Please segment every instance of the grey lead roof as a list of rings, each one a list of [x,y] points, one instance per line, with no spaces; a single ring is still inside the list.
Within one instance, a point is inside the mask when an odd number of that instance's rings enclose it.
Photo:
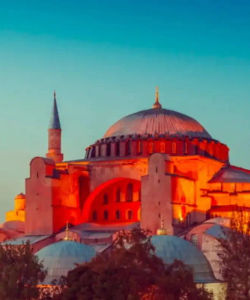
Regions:
[[[245,169],[229,165],[222,168],[215,174],[209,182],[210,183],[214,183],[218,182],[223,183],[229,182],[227,183],[250,183],[250,174],[249,170],[245,170]]]
[[[138,134],[143,135],[148,134],[153,135],[157,134],[160,135],[162,134],[170,136],[185,136],[203,138],[207,139],[211,139],[210,135],[200,123],[194,119],[188,116],[175,111],[174,111],[161,108],[157,109],[150,109],[141,111],[124,117],[110,127],[105,134],[103,138],[125,135],[123,136]]]

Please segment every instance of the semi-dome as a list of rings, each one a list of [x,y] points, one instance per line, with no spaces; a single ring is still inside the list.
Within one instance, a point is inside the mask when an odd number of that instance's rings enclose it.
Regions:
[[[166,135],[170,137],[186,137],[184,136],[192,137],[196,137],[200,138],[211,139],[210,135],[199,122],[192,118],[188,116],[178,112],[166,109],[160,107],[156,107],[151,109],[141,111],[124,117],[111,126],[105,133],[104,138],[121,136],[134,135]]]
[[[96,254],[95,249],[91,246],[72,241],[61,241],[50,245],[43,248],[39,251],[36,254],[43,264],[45,268],[48,272],[46,277],[44,283],[49,284],[54,280],[59,280],[62,275],[66,276],[69,271],[75,268],[76,264],[79,264],[90,261]]]
[[[183,239],[176,236],[161,235],[153,236],[151,240],[153,245],[155,248],[155,254],[159,257],[166,263],[172,263],[175,259],[180,260],[185,264],[189,266],[193,271],[194,281],[198,283],[209,283],[215,281],[212,270],[207,260],[202,252],[196,247],[191,243]]]

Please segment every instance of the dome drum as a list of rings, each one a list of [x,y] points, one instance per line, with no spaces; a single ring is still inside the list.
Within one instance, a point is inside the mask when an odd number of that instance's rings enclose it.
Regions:
[[[104,159],[113,159],[133,157],[146,157],[154,153],[164,153],[176,156],[199,155],[218,160],[222,162],[228,162],[228,147],[213,139],[210,135],[200,123],[194,119],[188,116],[172,110],[163,109],[158,101],[158,94],[156,94],[156,102],[152,109],[145,110],[126,116],[118,121],[109,128],[104,135],[104,137],[86,149],[85,159],[89,160]]]
[[[99,140],[93,145],[89,146],[86,150],[86,154],[85,159],[89,160],[102,159],[107,159],[137,157],[146,157],[154,153],[165,153],[169,155],[180,156],[184,156],[199,155],[218,160],[224,162],[228,162],[228,147],[225,145],[215,140],[198,138],[180,137],[165,138],[161,135],[163,137],[149,135],[145,136],[138,136],[132,135],[125,137],[124,136],[113,138],[106,138]]]

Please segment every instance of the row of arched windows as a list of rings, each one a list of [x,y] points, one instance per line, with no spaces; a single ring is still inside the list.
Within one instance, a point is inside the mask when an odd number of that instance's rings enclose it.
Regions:
[[[99,217],[106,221],[108,221],[110,216],[108,210],[104,210],[102,215],[98,214],[96,210],[94,212],[93,210],[92,217],[92,221],[98,221]],[[132,220],[134,216],[134,215],[132,210],[128,210],[126,214],[126,220]],[[120,210],[116,210],[115,213],[115,218],[116,220],[120,220],[121,218],[121,212]]]
[[[175,155],[189,155],[202,154],[202,155],[215,157],[221,160],[228,160],[228,150],[226,146],[217,142],[204,140],[200,141],[200,140],[195,141],[188,139],[190,140],[170,141],[160,141],[160,142],[152,140],[146,141],[146,146],[143,146],[144,141],[140,140],[136,141],[136,145],[132,145],[132,140],[127,140],[123,146],[125,148],[121,148],[121,142],[119,141],[115,142],[114,149],[114,153],[112,154],[111,147],[111,142],[97,144],[92,146],[87,149],[86,156],[88,158],[92,158],[104,156],[110,157],[111,155],[120,156],[122,150],[124,156],[128,156],[132,154],[137,155],[141,155],[144,148],[146,149],[149,154],[157,152],[165,153]]]
[[[134,200],[133,196],[133,192],[134,188],[132,183],[128,183],[126,189],[126,202],[133,202]],[[121,189],[119,188],[117,188],[115,196],[115,200],[117,203],[121,202]],[[106,205],[109,203],[109,197],[107,193],[106,192],[103,196],[103,204]],[[140,191],[139,193],[139,202],[140,200]]]

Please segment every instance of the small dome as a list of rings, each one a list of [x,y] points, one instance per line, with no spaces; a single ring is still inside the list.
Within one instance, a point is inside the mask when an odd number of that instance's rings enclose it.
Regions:
[[[194,119],[178,112],[161,108],[154,109],[144,110],[124,117],[110,127],[105,134],[104,137],[105,138],[124,135],[148,135],[146,134],[155,135],[166,135],[170,137],[185,137],[183,136],[211,139],[211,137],[207,131],[203,128],[201,124]]]
[[[216,281],[213,275],[212,270],[207,260],[201,251],[189,242],[181,238],[174,236],[160,235],[158,236],[153,236],[151,240],[154,247],[155,247],[155,251],[156,255],[162,259],[166,263],[172,263],[175,259],[180,260],[185,264],[192,268],[193,272],[194,280],[197,283],[207,283]]]
[[[76,267],[76,264],[80,264],[85,262],[89,262],[96,254],[95,249],[91,246],[72,241],[60,241],[45,247],[36,253],[38,257],[42,262],[44,266],[48,271],[46,278],[44,283],[49,284],[54,280],[59,280],[62,275],[66,276],[68,272]]]
[[[24,222],[20,221],[16,221],[16,220],[14,221],[8,221],[4,222],[2,226],[3,226],[4,229],[8,230],[12,230],[20,232],[24,232],[25,231],[25,227]]]

